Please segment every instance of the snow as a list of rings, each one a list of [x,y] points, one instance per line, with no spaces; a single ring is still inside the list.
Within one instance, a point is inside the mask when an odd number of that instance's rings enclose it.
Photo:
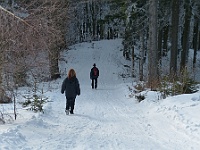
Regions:
[[[160,95],[156,92],[150,91],[145,92],[145,100],[139,103],[131,93],[131,89],[135,83],[132,78],[123,79],[121,75],[127,73],[127,69],[122,65],[130,65],[131,62],[124,60],[121,49],[122,47],[120,38],[117,40],[108,40],[77,44],[71,47],[70,50],[61,52],[61,57],[60,66],[62,74],[62,78],[55,81],[42,83],[40,84],[45,90],[45,96],[48,97],[49,102],[44,105],[44,113],[34,113],[23,108],[17,102],[17,120],[11,121],[0,126],[0,150],[55,150],[59,149],[68,150],[137,150],[198,150],[200,146],[200,96],[199,92],[192,94],[187,94],[170,97],[164,99],[160,99]],[[67,72],[70,68],[74,68],[80,83],[81,91],[81,95],[77,97],[74,114],[66,116],[65,111],[65,95],[60,93],[61,84],[65,77]],[[91,82],[89,76],[89,72],[94,62],[100,70],[100,76],[98,80],[98,86],[97,90],[91,89]],[[8,104],[4,105],[0,104],[0,109],[3,113],[13,117],[13,104]],[[26,93],[25,88],[21,88],[21,93]],[[18,97],[18,101],[22,101],[22,98]]]

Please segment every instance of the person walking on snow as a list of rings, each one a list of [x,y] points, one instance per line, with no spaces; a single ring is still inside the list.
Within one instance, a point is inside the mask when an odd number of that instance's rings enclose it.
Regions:
[[[99,76],[99,69],[97,68],[95,63],[94,62],[93,67],[90,72],[90,79],[92,80],[92,84],[90,85],[92,85],[92,89],[96,88],[95,89],[97,88],[97,80]]]
[[[68,116],[69,112],[71,113],[69,114],[73,114],[74,113],[74,109],[75,101],[77,95],[80,95],[80,87],[78,79],[76,77],[76,73],[74,69],[70,69],[67,76],[64,80],[62,84],[61,91],[61,92],[63,95],[65,91],[66,101],[66,109],[65,111]]]

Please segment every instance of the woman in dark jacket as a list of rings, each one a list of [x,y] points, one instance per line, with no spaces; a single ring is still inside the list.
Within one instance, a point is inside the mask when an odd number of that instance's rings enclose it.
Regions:
[[[80,88],[78,79],[76,78],[76,74],[74,69],[70,69],[68,73],[67,78],[66,77],[62,84],[61,91],[62,95],[65,91],[66,101],[66,110],[65,110],[67,115],[69,114],[69,110],[71,115],[72,114],[75,112],[73,112],[75,103],[76,96],[79,95],[80,95]]]

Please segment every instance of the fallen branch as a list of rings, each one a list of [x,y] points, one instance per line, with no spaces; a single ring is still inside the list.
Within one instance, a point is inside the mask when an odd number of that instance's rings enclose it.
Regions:
[[[23,19],[17,16],[13,13],[7,10],[0,5],[0,10],[1,10],[8,14],[9,15],[13,16],[13,17],[22,22],[28,26],[32,28],[34,27],[28,23]]]

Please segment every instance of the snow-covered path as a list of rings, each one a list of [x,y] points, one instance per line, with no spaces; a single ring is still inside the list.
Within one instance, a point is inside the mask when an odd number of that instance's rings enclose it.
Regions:
[[[95,42],[93,49],[92,44],[84,43],[72,47],[70,51],[64,52],[60,55],[68,62],[63,61],[60,63],[63,73],[70,68],[75,68],[81,87],[81,95],[77,97],[75,106],[74,115],[65,116],[65,96],[60,93],[60,87],[65,76],[63,74],[62,78],[52,83],[52,90],[45,94],[53,101],[46,104],[44,110],[44,114],[36,114],[22,110],[18,110],[21,114],[16,122],[0,129],[0,149],[3,150],[59,150],[57,149],[66,150],[197,150],[200,146],[200,121],[197,119],[200,108],[200,100],[199,93],[177,97],[182,100],[177,102],[173,99],[168,99],[164,101],[158,101],[156,93],[149,91],[148,99],[141,103],[137,103],[135,99],[129,97],[128,85],[130,86],[132,82],[123,81],[119,74],[126,72],[121,67],[127,63],[121,56],[120,47],[121,40]],[[99,84],[97,90],[93,90],[90,85],[89,72],[94,62],[100,70]],[[192,111],[197,113],[191,117]]]

